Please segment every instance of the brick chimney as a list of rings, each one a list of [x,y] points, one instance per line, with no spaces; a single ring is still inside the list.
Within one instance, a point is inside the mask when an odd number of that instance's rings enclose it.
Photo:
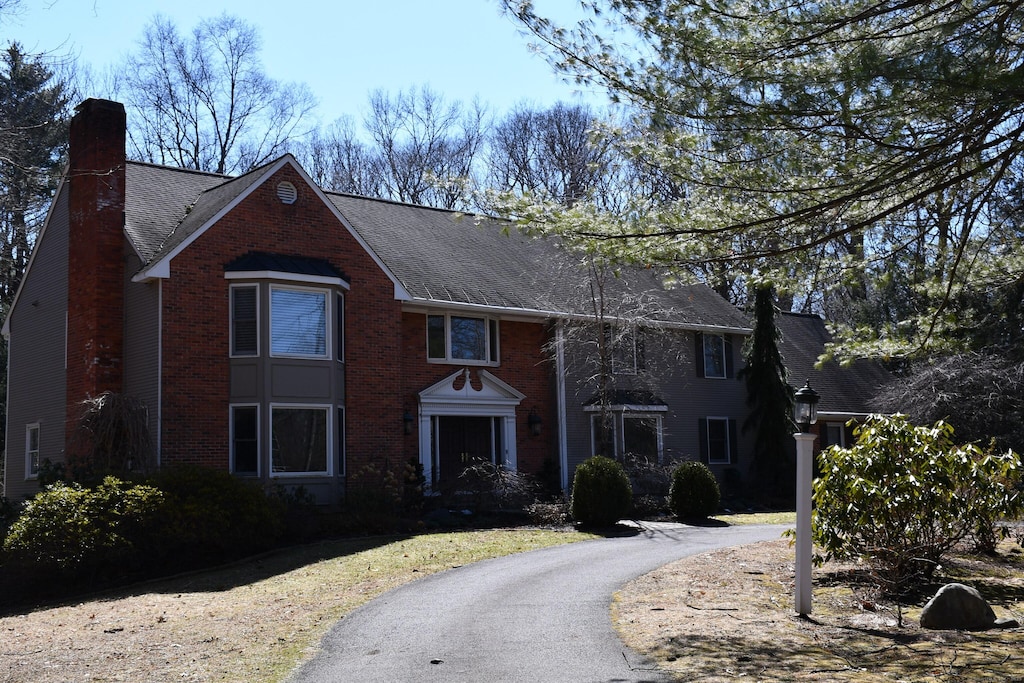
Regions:
[[[126,115],[122,103],[89,98],[78,106],[70,127],[69,168],[68,306],[67,311],[67,404],[69,437],[79,414],[81,401],[107,391],[121,392],[122,388],[124,329],[124,257],[125,165]]]

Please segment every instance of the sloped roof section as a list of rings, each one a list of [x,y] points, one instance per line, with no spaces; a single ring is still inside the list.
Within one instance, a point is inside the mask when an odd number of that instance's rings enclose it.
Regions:
[[[811,387],[822,396],[818,407],[820,412],[867,414],[877,411],[874,399],[880,388],[892,381],[892,376],[878,363],[862,359],[855,361],[850,367],[842,367],[831,360],[820,369],[815,368],[818,358],[824,351],[825,345],[832,339],[821,316],[783,312],[775,318],[781,337],[779,349],[784,359],[790,384],[795,388],[802,387],[809,379]]]
[[[589,282],[583,269],[554,238],[527,237],[500,219],[464,215],[456,212],[352,195],[323,193],[347,225],[339,221],[338,230],[351,229],[413,300],[434,305],[454,304],[495,308],[539,316],[592,314]],[[289,155],[236,178],[129,161],[126,180],[126,233],[149,271],[187,245],[196,234],[282,163],[296,163]],[[746,316],[703,284],[664,288],[662,275],[654,270],[623,267],[604,281],[608,293],[622,303],[619,309],[608,312],[610,316],[637,317],[693,329],[718,329],[745,332],[751,328]]]
[[[126,166],[126,186],[125,229],[130,240],[144,262],[150,262],[159,252],[161,247],[189,213],[190,209],[203,193],[230,180],[226,176],[171,168],[129,161]]]
[[[438,209],[350,195],[327,193],[328,197],[417,301],[503,307],[525,311],[588,315],[590,291],[585,273],[555,239],[526,236],[501,219],[465,215]],[[659,274],[655,270],[624,268],[616,275],[605,278],[609,296],[625,303],[622,310],[610,311],[610,315],[632,316],[641,313],[652,319],[681,326],[750,330],[747,317],[704,285],[687,285],[666,289]],[[631,296],[622,296],[629,289]]]

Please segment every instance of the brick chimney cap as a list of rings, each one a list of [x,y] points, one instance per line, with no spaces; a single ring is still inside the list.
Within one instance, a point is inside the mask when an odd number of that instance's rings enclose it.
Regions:
[[[124,105],[119,102],[104,99],[94,98],[88,98],[75,107],[75,112],[95,111],[105,109],[120,112],[124,112]]]

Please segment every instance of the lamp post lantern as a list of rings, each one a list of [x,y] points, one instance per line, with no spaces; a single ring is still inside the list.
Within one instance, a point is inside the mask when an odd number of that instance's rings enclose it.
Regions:
[[[819,394],[810,387],[809,380],[794,394],[794,420],[799,430],[795,435],[797,455],[796,492],[797,514],[795,584],[795,607],[798,614],[805,616],[811,613],[812,603],[812,584],[811,579],[812,557],[811,524],[811,501],[813,458],[813,444],[816,437],[809,429],[817,421],[817,404],[820,398]]]

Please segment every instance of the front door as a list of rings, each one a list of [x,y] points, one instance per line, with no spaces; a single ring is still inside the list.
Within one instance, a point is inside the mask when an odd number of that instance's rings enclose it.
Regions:
[[[434,476],[437,483],[450,482],[459,476],[465,468],[475,464],[495,462],[495,454],[500,452],[500,439],[494,418],[474,416],[437,416],[435,424],[437,441],[437,462]]]

